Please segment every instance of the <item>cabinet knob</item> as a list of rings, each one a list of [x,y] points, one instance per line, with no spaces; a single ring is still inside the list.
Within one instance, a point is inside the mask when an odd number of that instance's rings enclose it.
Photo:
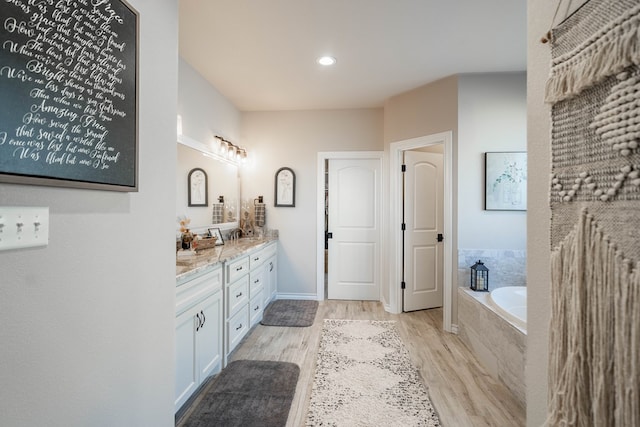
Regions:
[[[255,307],[254,310],[254,311],[258,311],[260,307],[259,305]]]
[[[240,293],[236,295],[236,298],[240,298],[243,294],[241,291]]]
[[[236,268],[236,271],[241,271],[243,268],[243,266],[240,266]]]
[[[197,322],[198,322],[196,329],[196,331],[199,331],[200,327],[201,329],[202,324],[201,320],[200,315],[199,313],[196,313]]]
[[[240,325],[235,329],[237,331],[241,329],[242,329],[243,325],[242,324],[238,324]]]
[[[206,321],[206,316],[204,314],[203,310],[201,310],[200,313],[202,316],[202,323],[201,328],[203,327]]]

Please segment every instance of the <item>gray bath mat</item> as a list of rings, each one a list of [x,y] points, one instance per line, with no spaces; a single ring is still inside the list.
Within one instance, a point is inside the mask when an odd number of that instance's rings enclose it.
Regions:
[[[286,425],[291,404],[293,399],[300,370],[296,364],[283,362],[239,360],[231,363],[214,379],[204,392],[204,396],[183,425],[185,427],[208,427],[212,426],[239,427],[280,427]]]
[[[306,300],[276,300],[268,305],[265,310],[261,324],[268,326],[303,327],[307,327],[313,324],[318,306],[318,301]]]

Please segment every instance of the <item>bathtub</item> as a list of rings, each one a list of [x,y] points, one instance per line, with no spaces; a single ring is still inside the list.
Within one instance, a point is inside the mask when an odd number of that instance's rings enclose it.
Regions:
[[[504,383],[522,405],[526,405],[526,391],[524,370],[526,347],[526,286],[510,286],[496,289],[490,292],[475,292],[467,288],[462,287],[458,288],[458,335],[493,378]]]
[[[508,286],[495,289],[491,291],[487,299],[488,304],[499,314],[517,326],[526,330],[526,324],[527,288],[524,286]]]

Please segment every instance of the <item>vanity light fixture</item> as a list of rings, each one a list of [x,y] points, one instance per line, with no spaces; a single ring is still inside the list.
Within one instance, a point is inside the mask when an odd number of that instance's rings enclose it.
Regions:
[[[247,157],[247,153],[245,149],[236,145],[220,136],[216,135],[215,139],[219,140],[220,146],[220,155],[224,157],[234,163],[244,163]]]
[[[219,144],[215,141],[206,144],[191,138],[183,134],[177,136],[177,143],[189,147],[201,153],[202,155],[224,163],[227,163],[238,166],[239,162],[234,159],[232,160],[228,159],[226,155],[226,151],[225,149],[224,154],[219,151],[222,144],[226,150],[227,143],[219,140],[217,137]]]
[[[331,56],[322,56],[317,59],[318,64],[325,66],[330,66],[335,64],[336,62],[336,58]]]

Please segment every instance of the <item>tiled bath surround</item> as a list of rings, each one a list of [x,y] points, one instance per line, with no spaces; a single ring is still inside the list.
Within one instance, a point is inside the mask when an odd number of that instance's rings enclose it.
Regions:
[[[506,286],[526,286],[526,250],[477,249],[458,249],[458,285],[469,288],[470,280],[470,267],[480,259],[489,270],[489,290]]]
[[[474,292],[469,290],[470,278],[470,268],[476,261],[481,260],[489,270],[489,290],[507,286],[526,286],[526,250],[475,249],[458,249],[458,335],[495,379],[502,381],[513,393],[520,402],[525,405],[525,387],[524,372],[526,345],[526,333],[510,323],[485,304],[487,294],[483,292]]]
[[[524,372],[526,344],[526,333],[510,323],[487,306],[482,300],[489,295],[485,292],[476,292],[458,287],[458,334],[461,339],[473,353],[494,379],[502,381],[522,404],[526,406],[526,390]]]

